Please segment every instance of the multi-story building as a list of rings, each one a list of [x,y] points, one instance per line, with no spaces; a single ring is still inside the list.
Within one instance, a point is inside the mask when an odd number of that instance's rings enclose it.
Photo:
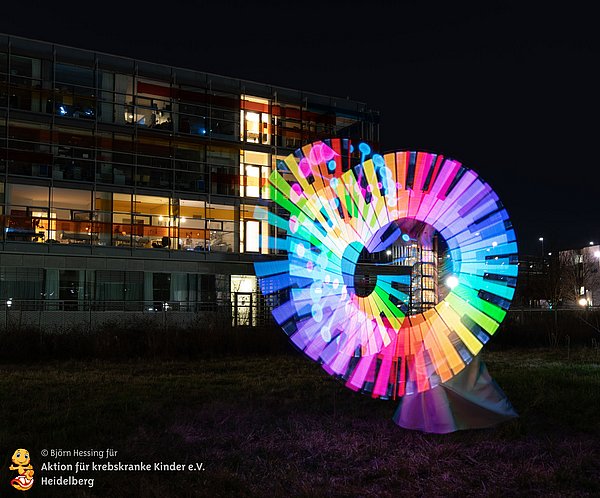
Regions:
[[[278,161],[303,144],[324,138],[348,138],[378,143],[378,113],[360,102],[217,75],[7,35],[0,35],[0,202],[2,229],[0,237],[0,301],[38,310],[88,310],[89,306],[136,311],[160,308],[165,305],[184,311],[196,311],[201,304],[227,302],[246,307],[256,288],[252,262],[270,253],[267,242],[271,229],[265,221],[254,219],[254,208],[258,203],[270,205],[261,187]]]
[[[549,309],[573,309],[597,307],[600,299],[600,245],[591,242],[588,246],[551,252],[539,256],[519,255],[519,276],[513,303],[516,307]]]
[[[559,277],[559,285],[561,304],[566,307],[580,306],[585,307],[599,306],[600,302],[600,245],[592,243],[580,248],[559,251],[558,256],[554,261]]]

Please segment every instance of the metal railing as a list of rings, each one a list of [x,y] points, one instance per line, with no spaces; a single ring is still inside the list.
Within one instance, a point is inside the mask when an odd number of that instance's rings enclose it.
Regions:
[[[255,327],[271,323],[271,309],[259,299],[237,300],[232,301],[188,302],[152,300],[136,301],[56,300],[24,300],[8,299],[0,301],[0,328],[5,330],[25,327],[67,329],[75,326],[93,328],[110,323],[122,324],[131,323],[140,318],[160,326],[189,326],[195,323],[203,325],[212,323],[216,325],[245,326]]]
[[[216,326],[251,327],[274,325],[271,312],[276,303],[267,301],[258,293],[233,293],[232,300],[194,301],[172,301],[150,300],[125,301],[75,300],[26,300],[6,299],[0,301],[0,330],[19,329],[26,327],[63,330],[75,327],[93,329],[110,323],[119,326],[133,323],[141,319],[158,327]],[[510,309],[501,327],[507,330],[506,340],[513,340],[524,334],[568,335],[594,338],[600,341],[600,308],[550,309],[532,308]]]

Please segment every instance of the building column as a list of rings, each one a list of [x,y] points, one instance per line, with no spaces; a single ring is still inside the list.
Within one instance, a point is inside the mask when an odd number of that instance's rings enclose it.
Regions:
[[[45,269],[45,282],[44,293],[46,301],[58,301],[59,297],[59,269]],[[46,302],[46,309],[51,310],[58,310],[58,302],[50,303]]]
[[[154,306],[153,299],[153,272],[144,272],[144,287],[143,292],[145,309],[147,309]]]

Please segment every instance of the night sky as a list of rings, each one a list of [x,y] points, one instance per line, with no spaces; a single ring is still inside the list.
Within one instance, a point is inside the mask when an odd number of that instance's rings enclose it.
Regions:
[[[512,218],[521,252],[540,255],[538,237],[543,236],[546,251],[600,242],[600,212],[598,142],[599,84],[595,14],[570,2],[566,11],[554,6],[538,10],[509,2],[482,2],[476,9],[457,8],[456,2],[448,2],[442,9],[425,2],[412,2],[407,6],[375,1],[359,2],[217,2],[168,2],[155,9],[152,3],[126,2],[51,2],[33,8],[28,1],[3,5],[0,32],[277,85],[362,101],[381,112],[381,152],[411,148],[433,151],[458,159],[481,175],[496,190]]]

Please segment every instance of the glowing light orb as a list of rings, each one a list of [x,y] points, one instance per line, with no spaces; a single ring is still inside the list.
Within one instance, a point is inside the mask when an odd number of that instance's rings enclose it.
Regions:
[[[459,282],[458,278],[457,277],[452,275],[447,278],[445,282],[447,287],[451,289],[453,289],[458,286]]]
[[[272,238],[273,247],[287,247],[287,259],[256,263],[255,268],[263,294],[289,295],[271,313],[296,346],[333,376],[343,379],[348,387],[382,398],[394,398],[427,390],[450,379],[464,368],[497,330],[513,298],[518,268],[516,239],[507,213],[493,190],[474,172],[456,160],[429,152],[401,151],[378,155],[368,144],[360,143],[356,150],[348,139],[331,139],[307,145],[289,155],[269,178],[269,197],[288,213],[288,217],[280,217],[260,206],[255,216],[286,232],[286,240]],[[355,287],[355,275],[361,252],[385,251],[393,243],[412,239],[397,226],[403,219],[430,225],[446,242],[450,257],[443,259],[451,267],[445,297],[432,308],[414,315],[408,315],[410,276],[388,271],[377,275],[373,289],[366,295],[359,295]]]

